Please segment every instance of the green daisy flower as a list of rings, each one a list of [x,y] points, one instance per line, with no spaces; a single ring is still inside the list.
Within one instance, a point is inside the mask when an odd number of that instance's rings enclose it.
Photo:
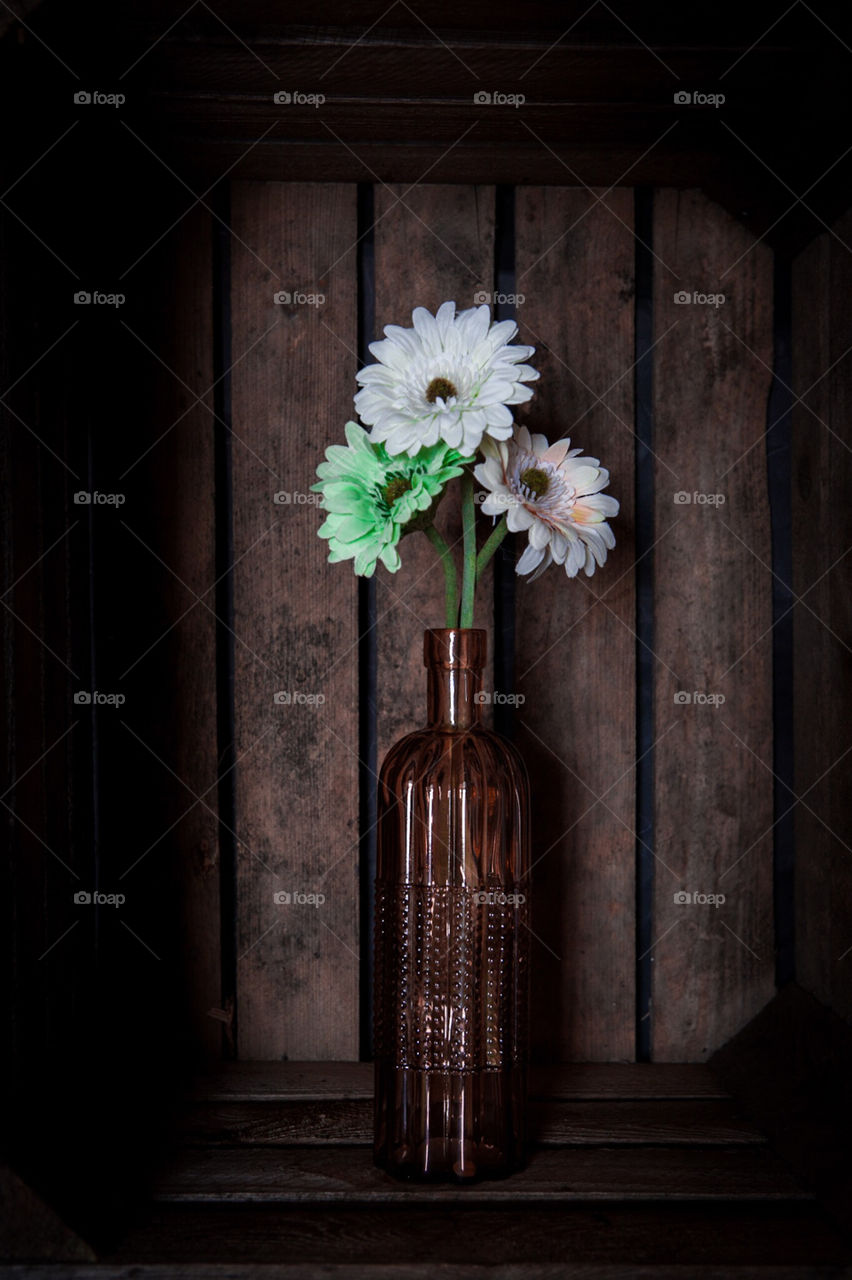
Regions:
[[[345,429],[347,446],[331,445],[326,451],[327,460],[316,467],[320,481],[311,488],[321,494],[320,508],[328,515],[317,534],[329,540],[329,563],[352,559],[357,576],[373,576],[378,559],[393,573],[401,566],[397,545],[402,534],[426,526],[447,482],[462,473],[463,464],[473,461],[442,442],[421,449],[413,459],[404,454],[389,456],[383,444],[373,443],[357,423],[347,422]]]

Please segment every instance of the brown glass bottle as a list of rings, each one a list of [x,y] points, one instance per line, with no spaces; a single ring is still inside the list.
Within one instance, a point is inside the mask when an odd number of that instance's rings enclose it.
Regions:
[[[485,631],[446,629],[425,632],[428,721],[425,729],[406,736],[389,751],[380,773],[376,897],[375,966],[375,1162],[399,1177],[466,1180],[506,1175],[522,1161],[526,1077],[529,958],[529,812],[527,772],[513,746],[481,725],[481,677],[486,655]]]

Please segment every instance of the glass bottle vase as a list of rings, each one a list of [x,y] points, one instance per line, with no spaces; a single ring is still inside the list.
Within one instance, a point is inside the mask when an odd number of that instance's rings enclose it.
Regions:
[[[427,726],[395,743],[385,759],[379,779],[375,946],[375,1162],[398,1177],[465,1181],[507,1175],[522,1162],[526,1078],[529,963],[529,805],[526,769],[512,745],[481,725],[482,675],[486,654],[486,632],[467,628],[426,631],[423,656],[427,671]]]

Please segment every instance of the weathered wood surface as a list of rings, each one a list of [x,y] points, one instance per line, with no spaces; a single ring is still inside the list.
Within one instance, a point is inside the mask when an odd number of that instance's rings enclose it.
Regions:
[[[580,1147],[536,1151],[527,1168],[505,1181],[464,1186],[419,1186],[395,1181],[373,1166],[369,1153],[357,1147],[293,1148],[286,1157],[276,1147],[186,1149],[154,1188],[156,1202],[301,1204],[338,1203],[365,1204],[507,1203],[676,1200],[797,1200],[811,1198],[767,1149],[750,1146],[689,1148],[645,1146],[620,1148]]]
[[[671,1064],[576,1063],[533,1067],[530,1073],[531,1096],[558,1099],[674,1099],[727,1098],[728,1094],[712,1071],[702,1064]],[[274,1100],[368,1099],[373,1097],[373,1066],[369,1063],[238,1062],[195,1080],[191,1096],[194,1101],[223,1102]]]
[[[238,853],[237,951],[238,1050],[246,1058],[348,1058],[358,1053],[357,794],[357,588],[351,568],[327,565],[327,546],[317,536],[320,517],[308,494],[325,447],[342,439],[355,385],[356,304],[354,254],[333,266],[356,240],[355,191],[351,186],[235,183],[232,195],[232,298],[235,678]],[[275,305],[275,292],[324,294],[325,305]],[[298,905],[295,894],[325,894],[323,905]],[[274,901],[275,892],[292,895],[289,904]],[[275,504],[275,494],[290,494],[290,502]],[[276,693],[289,696],[289,704],[274,701]]]
[[[772,874],[772,624],[770,534],[764,435],[772,359],[772,261],[768,249],[698,192],[659,191],[655,195],[654,236],[655,271],[654,428],[656,508],[654,575],[656,889],[654,906],[652,1056],[660,1060],[702,1060],[750,1020],[772,995],[774,984]],[[682,903],[674,897],[680,892],[725,896],[724,905]],[[691,300],[693,295],[725,295],[723,305]],[[724,697],[722,705],[696,702],[696,695]],[[680,290],[691,296],[688,305],[674,301]],[[679,692],[691,695],[688,704],[675,701]]]
[[[518,420],[554,440],[567,436],[588,455],[601,458],[612,474],[611,492],[621,501],[621,513],[613,525],[618,545],[601,573],[572,581],[555,565],[532,586],[520,579],[517,588],[516,685],[525,700],[518,713],[518,742],[530,769],[533,798],[534,1045],[540,1056],[588,1062],[634,1057],[634,859],[635,665],[633,545],[633,440],[634,280],[633,195],[627,188],[610,192],[603,207],[584,189],[518,187],[516,194],[516,281],[525,301],[518,309],[522,340],[538,348],[533,362],[542,374],[531,406],[519,409]]]
[[[425,185],[412,188],[377,185],[375,196],[375,315],[377,340],[388,323],[410,327],[413,307],[422,306],[434,313],[444,301],[455,300],[458,312],[473,306],[476,292],[491,289],[494,253],[495,188],[491,187]],[[402,570],[394,576],[379,568],[376,593],[378,764],[398,737],[424,724],[426,677],[423,661],[423,631],[428,628],[445,626],[444,576],[435,552],[423,534],[415,533],[401,543]],[[457,569],[461,568],[461,520],[457,481],[443,501],[435,522],[456,556]],[[492,629],[491,576],[488,572],[477,594],[476,626]],[[492,651],[482,686],[491,689]]]
[[[852,479],[852,332],[848,303],[852,274],[847,246],[852,236],[852,215],[848,214],[801,253],[793,268],[793,392],[802,399],[793,407],[792,476],[794,631],[794,701],[796,831],[796,956],[798,981],[848,1020],[852,1012],[852,796],[852,688],[849,676],[852,651],[852,616],[848,586],[852,522],[848,498]]]
[[[534,1145],[615,1145],[643,1143],[674,1145],[706,1145],[761,1144],[766,1137],[743,1115],[735,1103],[720,1101],[657,1102],[567,1102],[532,1100],[528,1113],[528,1135]],[[327,1099],[321,1102],[267,1102],[199,1105],[188,1112],[183,1127],[183,1141],[194,1144],[225,1145],[350,1145],[370,1146],[373,1141],[373,1104],[371,1099],[339,1101]]]

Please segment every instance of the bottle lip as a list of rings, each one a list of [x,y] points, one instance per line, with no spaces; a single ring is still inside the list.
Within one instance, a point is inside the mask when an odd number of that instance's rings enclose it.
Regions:
[[[487,656],[487,633],[484,629],[464,628],[428,629],[424,634],[424,665],[428,667],[438,667],[444,669],[467,669],[480,670],[484,667]]]

